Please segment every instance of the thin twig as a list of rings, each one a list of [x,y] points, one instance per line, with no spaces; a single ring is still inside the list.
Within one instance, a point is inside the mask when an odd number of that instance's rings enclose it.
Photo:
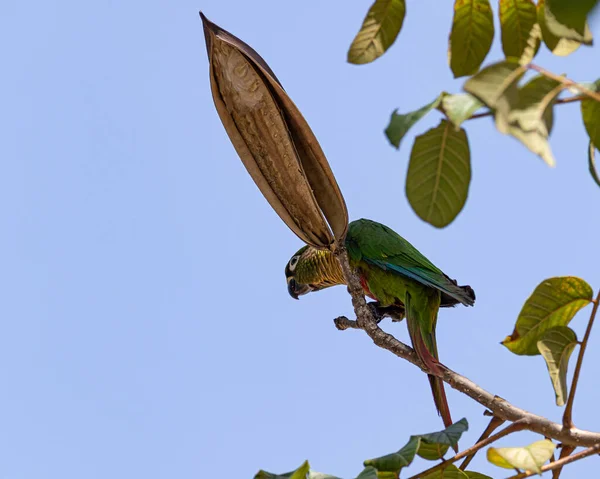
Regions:
[[[594,321],[600,301],[600,289],[594,303],[588,324],[580,348],[575,368],[570,391],[563,417],[563,426],[567,429],[573,428],[572,414],[572,410],[577,387],[584,355]]]
[[[561,451],[558,460],[564,459],[564,458],[569,456],[575,449],[575,448],[576,447],[563,445],[561,449]],[[552,479],[559,479],[562,470],[562,466],[561,466],[553,470]]]
[[[551,438],[561,443],[581,447],[589,447],[600,443],[600,433],[587,431],[575,428],[568,429],[544,417],[529,412],[515,406],[501,397],[494,395],[477,385],[469,379],[440,364],[441,374],[441,379],[458,391],[466,395],[493,412],[495,416],[513,423],[523,418],[527,425],[526,429]],[[358,327],[362,328],[376,345],[415,365],[424,370],[423,365],[412,348],[380,329],[372,315],[371,309],[367,306],[359,280],[353,272],[349,264],[347,253],[344,248],[339,248],[335,253],[339,260],[352,297],[352,301],[357,318]]]
[[[555,105],[562,104],[566,104],[574,102],[578,102],[586,98],[586,95],[575,95],[567,98],[559,99],[554,102]],[[477,119],[485,117],[492,116],[494,112],[490,111],[483,112],[474,114],[465,120],[465,121]]]
[[[600,452],[600,444],[596,444],[596,445],[588,448],[580,452],[566,457],[541,467],[541,472],[545,472],[559,468],[561,468],[565,465],[570,463]],[[526,471],[509,477],[508,479],[521,479],[529,477],[539,473],[532,471]]]
[[[588,89],[573,81],[563,76],[557,75],[543,68],[533,64],[530,64],[526,67],[541,74],[566,86],[575,88],[581,93],[586,96],[599,102],[600,102],[600,94]]]
[[[482,448],[512,433],[526,429],[527,425],[525,419],[514,423],[508,426],[496,434],[476,443],[472,446],[457,454],[453,457],[443,461],[436,465],[409,478],[410,479],[417,479],[428,475],[438,470],[446,468],[449,465],[463,458],[474,454]]]
[[[477,442],[478,443],[488,438],[493,432],[495,430],[503,424],[506,421],[495,416],[493,416],[488,425],[480,437]],[[467,456],[458,468],[464,471],[469,464],[477,453],[477,451],[474,451]]]

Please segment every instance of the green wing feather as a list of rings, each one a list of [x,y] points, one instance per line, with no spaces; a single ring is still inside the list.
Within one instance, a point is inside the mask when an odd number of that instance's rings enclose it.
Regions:
[[[356,262],[362,260],[371,265],[385,270],[389,270],[445,293],[465,305],[474,305],[473,298],[424,256],[406,240],[386,226],[370,220],[361,219],[350,223],[346,242],[348,251],[352,260]]]

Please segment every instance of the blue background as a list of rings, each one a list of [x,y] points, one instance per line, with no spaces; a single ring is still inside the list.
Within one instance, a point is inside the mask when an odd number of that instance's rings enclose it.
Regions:
[[[439,430],[442,421],[435,415],[427,381],[418,369],[373,346],[364,333],[335,330],[331,318],[353,312],[343,287],[293,300],[287,296],[283,266],[301,244],[264,201],[237,157],[216,114],[209,89],[206,51],[198,10],[256,48],[269,63],[316,133],[342,187],[352,218],[369,217],[392,226],[453,277],[476,288],[477,307],[442,311],[438,336],[442,362],[521,407],[561,420],[542,357],[515,357],[498,343],[511,332],[522,303],[542,279],[576,274],[600,289],[598,218],[599,190],[587,173],[586,139],[577,104],[558,106],[551,144],[559,165],[552,170],[512,138],[497,134],[490,119],[467,122],[474,174],[466,208],[452,225],[440,231],[417,219],[404,196],[404,181],[413,137],[440,122],[435,112],[412,129],[399,152],[390,147],[382,132],[394,107],[407,112],[428,103],[442,90],[460,92],[462,80],[453,80],[445,58],[452,13],[451,2],[410,2],[402,34],[387,55],[368,66],[346,64],[346,52],[369,6],[369,2],[186,1],[4,2],[0,25],[2,56],[0,134],[0,216],[4,233],[0,237],[0,478],[251,478],[259,468],[284,473],[309,458],[314,469],[351,479],[361,470],[361,460],[399,449],[411,434]],[[600,430],[600,392],[595,367],[600,361],[599,335],[592,336],[578,392],[574,422],[585,429]],[[598,48],[582,48],[569,58],[556,58],[543,49],[536,61],[550,70],[587,82],[600,76]],[[487,421],[480,406],[453,390],[447,392],[455,420],[466,416],[472,427],[460,444],[474,443]],[[595,457],[566,468],[563,479],[593,475],[599,461]],[[487,464],[482,453],[471,467],[501,478],[511,474]],[[503,440],[502,445],[525,445],[539,437],[524,433]],[[581,337],[590,311],[589,307],[572,322]],[[405,324],[386,325],[387,329],[408,342]],[[502,58],[498,31],[488,63]],[[597,20],[591,30],[600,38]]]

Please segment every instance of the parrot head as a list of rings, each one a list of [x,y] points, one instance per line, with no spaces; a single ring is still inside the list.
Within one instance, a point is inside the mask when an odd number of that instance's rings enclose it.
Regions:
[[[304,246],[293,255],[286,265],[285,272],[287,284],[288,292],[291,297],[299,300],[299,296],[331,286],[344,283],[343,276],[340,265],[337,260],[330,251],[317,249],[309,246]]]

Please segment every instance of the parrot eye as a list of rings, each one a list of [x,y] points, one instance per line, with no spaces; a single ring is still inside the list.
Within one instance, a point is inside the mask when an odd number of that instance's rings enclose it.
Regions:
[[[299,256],[293,256],[289,263],[289,268],[292,273],[295,269],[299,260]]]

